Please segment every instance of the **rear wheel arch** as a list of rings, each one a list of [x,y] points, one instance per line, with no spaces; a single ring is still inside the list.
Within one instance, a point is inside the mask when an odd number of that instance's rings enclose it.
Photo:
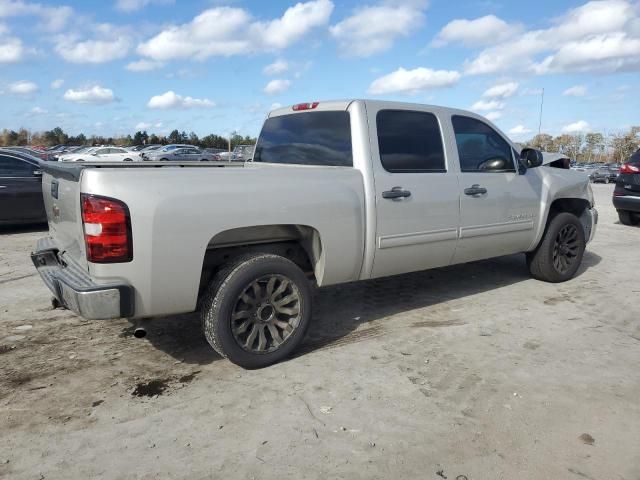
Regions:
[[[276,224],[274,225],[262,225],[242,227],[226,230],[218,233],[208,242],[202,263],[199,294],[199,300],[204,290],[219,270],[239,257],[259,253],[269,253],[283,257],[295,263],[310,278],[321,284],[324,273],[324,249],[319,231],[313,227],[306,225]]]

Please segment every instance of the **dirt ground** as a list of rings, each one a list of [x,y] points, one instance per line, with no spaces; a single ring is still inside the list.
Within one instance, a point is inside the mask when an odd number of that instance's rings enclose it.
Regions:
[[[68,311],[51,309],[48,293],[27,257],[42,232],[30,229],[0,231],[0,477],[15,479],[119,479],[124,478],[255,479],[469,479],[640,479],[640,228],[620,225],[611,204],[612,185],[594,185],[600,222],[577,279],[561,285],[545,284],[529,278],[522,255],[369,282],[329,288],[317,294],[313,327],[297,358],[260,371],[245,371],[216,356],[204,340],[195,314],[147,321],[148,338],[136,339],[128,320],[86,322]]]

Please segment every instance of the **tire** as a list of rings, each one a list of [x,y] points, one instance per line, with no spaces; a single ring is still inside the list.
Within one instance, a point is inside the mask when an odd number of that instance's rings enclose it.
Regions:
[[[531,275],[538,280],[554,283],[564,282],[574,277],[581,263],[586,245],[583,228],[577,217],[571,213],[562,212],[553,217],[548,223],[541,241],[537,248],[532,252],[527,253],[527,262]]]
[[[131,158],[126,158],[122,161],[129,162],[133,161],[132,160]]]
[[[607,177],[605,177],[604,182],[605,184],[609,184],[610,183],[610,179]]]
[[[632,213],[628,211],[618,210],[618,214],[620,222],[624,225],[630,226],[635,225],[638,223],[638,219],[634,217]]]
[[[160,161],[169,161],[169,159],[165,158],[161,158]]]
[[[300,268],[288,259],[272,254],[249,254],[235,259],[220,269],[211,282],[202,300],[200,311],[203,331],[207,340],[215,351],[235,364],[248,369],[262,368],[286,359],[302,341],[310,322],[312,294],[310,283]],[[253,285],[258,285],[259,295]]]

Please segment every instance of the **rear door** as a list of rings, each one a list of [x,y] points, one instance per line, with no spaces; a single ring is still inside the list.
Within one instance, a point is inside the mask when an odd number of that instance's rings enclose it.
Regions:
[[[519,172],[516,153],[510,143],[492,127],[479,119],[463,115],[452,115],[451,120],[455,140],[460,172],[460,235],[453,263],[460,263],[524,251],[528,249],[534,238],[534,226],[538,215],[541,184],[538,176]]]
[[[367,106],[375,186],[377,227],[376,232],[376,248],[372,276],[378,277],[450,265],[455,250],[459,223],[459,191],[457,177],[445,152],[441,120],[435,111],[414,106],[389,109],[387,105],[370,102]]]
[[[0,155],[0,221],[9,223],[23,221],[44,221],[46,217],[44,207],[41,182],[41,173],[38,166],[18,158],[6,155]]]

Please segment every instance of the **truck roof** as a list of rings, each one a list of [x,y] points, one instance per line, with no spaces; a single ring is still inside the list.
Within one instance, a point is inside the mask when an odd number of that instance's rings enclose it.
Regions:
[[[483,116],[467,110],[460,109],[430,104],[425,104],[413,102],[404,102],[373,99],[355,99],[350,99],[317,101],[307,104],[302,103],[280,107],[269,112],[268,117],[278,116],[282,115],[307,111],[324,111],[347,110],[351,103],[356,102],[365,102],[371,104],[382,105],[391,109],[400,107],[405,108],[418,107],[422,109],[427,108],[436,111],[444,112],[446,111],[452,114],[456,113],[481,119],[486,122],[492,123]],[[301,105],[309,105],[310,108],[303,108],[297,111],[293,108]],[[311,108],[312,103],[316,105]]]

